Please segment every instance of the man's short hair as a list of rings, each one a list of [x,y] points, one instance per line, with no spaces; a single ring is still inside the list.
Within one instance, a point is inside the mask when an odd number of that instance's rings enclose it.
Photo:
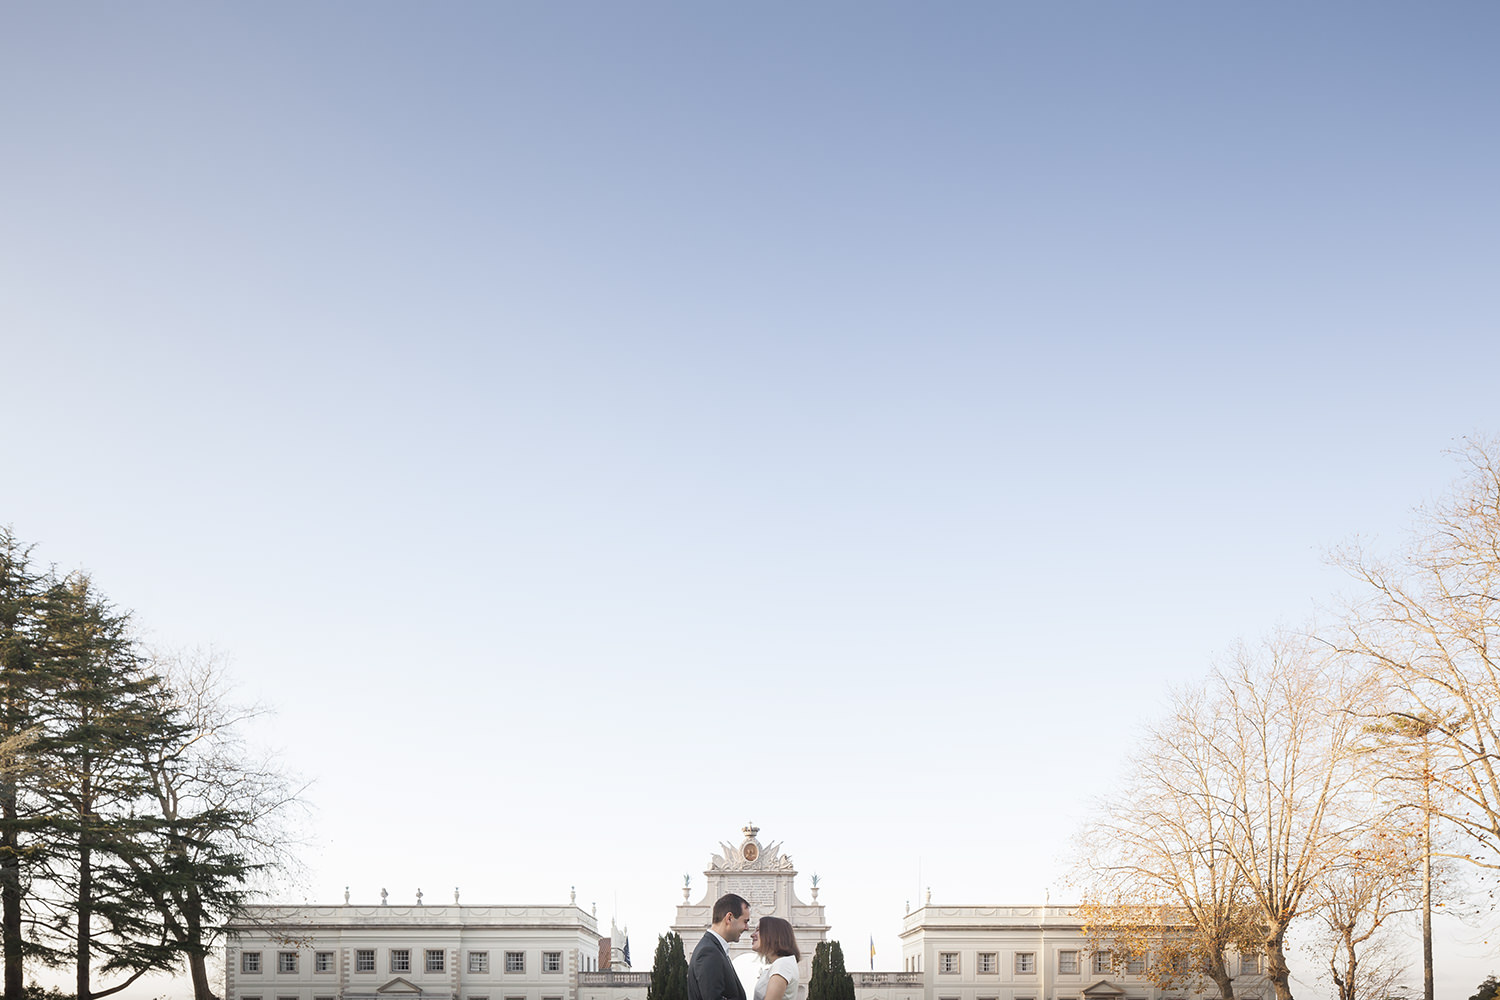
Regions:
[[[719,898],[714,905],[712,913],[712,923],[716,925],[722,921],[724,917],[731,914],[739,916],[749,904],[743,897],[733,893],[728,893]]]

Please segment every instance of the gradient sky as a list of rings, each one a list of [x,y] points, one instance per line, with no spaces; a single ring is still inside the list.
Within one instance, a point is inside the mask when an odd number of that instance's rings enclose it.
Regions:
[[[628,925],[639,957],[671,920],[681,881],[750,818],[822,882],[835,937],[876,940],[878,967],[898,969],[902,906],[931,885],[936,903],[1061,901],[1059,852],[1171,685],[1194,681],[1234,639],[1304,620],[1345,586],[1324,553],[1354,535],[1394,546],[1418,506],[1458,474],[1446,450],[1469,434],[1499,434],[1500,9],[1492,5],[919,4],[338,4],[6,5],[0,16],[0,519],[61,569],[86,568],[156,643],[218,648],[249,698],[278,710],[263,736],[311,781],[306,879],[287,899],[447,898],[454,884],[473,902],[593,902]],[[1446,928],[1439,991],[1466,995],[1493,965],[1487,929]],[[687,792],[705,773],[723,777],[720,793]]]

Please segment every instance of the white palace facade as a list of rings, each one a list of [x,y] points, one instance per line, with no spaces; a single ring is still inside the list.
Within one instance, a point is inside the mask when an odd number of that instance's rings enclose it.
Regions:
[[[343,905],[252,906],[230,930],[226,948],[225,1000],[645,1000],[650,975],[627,967],[618,932],[601,936],[594,914],[575,905],[482,905],[440,904],[389,905],[383,890],[380,905]],[[905,915],[901,932],[903,969],[889,972],[852,972],[858,1000],[1186,1000],[1214,987],[1206,982],[1164,990],[1145,976],[1145,967],[1093,949],[1073,906],[941,906],[928,902]],[[804,1000],[812,952],[830,931],[814,885],[806,903],[794,891],[795,868],[777,844],[762,845],[752,824],[739,844],[723,843],[705,871],[705,893],[694,903],[686,887],[672,927],[690,951],[708,924],[712,902],[727,891],[746,897],[756,914],[789,919],[804,950],[798,1000]],[[1254,956],[1243,957],[1236,966],[1235,994],[1245,1000],[1270,1000],[1273,994]],[[748,950],[748,935],[732,949],[736,956]]]

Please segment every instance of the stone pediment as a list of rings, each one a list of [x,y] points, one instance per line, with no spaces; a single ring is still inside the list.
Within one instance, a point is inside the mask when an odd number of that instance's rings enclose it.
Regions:
[[[376,993],[381,995],[400,996],[417,996],[423,993],[422,989],[403,977],[397,977],[377,988]]]
[[[1083,996],[1100,999],[1124,996],[1125,990],[1111,983],[1106,979],[1102,979],[1085,988],[1081,991]]]

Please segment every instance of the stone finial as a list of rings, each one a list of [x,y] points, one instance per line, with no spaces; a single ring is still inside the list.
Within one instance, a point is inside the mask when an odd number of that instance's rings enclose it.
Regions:
[[[453,895],[455,905],[459,904],[460,893],[458,887],[455,887]]]
[[[388,894],[387,889],[383,887],[380,892],[381,902],[381,906],[388,905]]]
[[[416,906],[423,906],[423,892],[419,887],[416,891]]]
[[[932,890],[930,886],[926,889],[926,903],[930,905],[931,903]]]
[[[597,906],[596,902],[591,902],[591,916],[597,918]]]
[[[570,904],[576,905],[576,886],[570,886]]]
[[[348,905],[350,901],[350,890],[348,886],[346,886],[344,892],[344,904]]]

